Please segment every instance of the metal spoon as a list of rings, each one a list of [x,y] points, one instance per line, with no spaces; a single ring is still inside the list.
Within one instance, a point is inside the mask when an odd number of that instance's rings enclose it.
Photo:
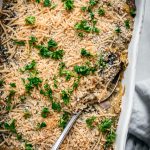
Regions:
[[[79,110],[76,114],[74,114],[70,120],[60,136],[56,142],[53,146],[51,150],[58,150],[60,146],[71,129],[75,122],[83,111],[84,109],[83,110]],[[114,86],[108,95],[103,99],[99,102],[94,100],[93,98],[93,101],[90,103],[92,104],[101,103],[107,100],[111,97],[115,90],[118,84],[120,78],[121,68],[119,71],[113,79],[109,84],[110,86],[111,82]]]

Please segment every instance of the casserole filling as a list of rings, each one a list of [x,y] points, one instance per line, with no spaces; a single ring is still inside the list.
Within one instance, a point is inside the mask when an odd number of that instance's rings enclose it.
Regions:
[[[128,5],[125,0],[81,0],[28,0],[18,0],[16,1],[5,1],[3,7],[1,14],[1,31],[0,72],[1,76],[0,83],[0,138],[0,147],[6,149],[24,149],[28,150],[33,149],[42,150],[46,150],[50,149],[65,127],[69,119],[73,113],[87,106],[86,100],[91,100],[93,96],[100,101],[108,94],[108,84],[120,69],[120,64],[123,64],[124,70],[127,65],[127,53],[128,45],[131,40],[135,10],[133,3],[128,2]],[[116,136],[115,132],[117,125],[118,117],[120,113],[120,107],[123,91],[120,82],[112,97],[107,101],[100,104],[92,105],[81,115],[62,145],[60,150],[83,150],[114,149],[114,143]]]

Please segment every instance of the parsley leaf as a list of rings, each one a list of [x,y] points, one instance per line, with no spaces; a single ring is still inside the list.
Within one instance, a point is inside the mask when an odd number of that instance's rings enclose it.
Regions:
[[[61,0],[64,2],[64,6],[66,10],[72,10],[74,7],[74,0]]]
[[[62,76],[63,74],[63,69],[66,67],[64,62],[61,62],[59,65],[59,75]]]
[[[43,123],[38,123],[37,125],[37,129],[41,129],[47,126],[45,122],[41,122]]]
[[[75,29],[78,30],[82,30],[88,33],[91,32],[91,27],[89,26],[87,21],[85,20],[81,20],[81,21],[75,24]]]
[[[55,59],[56,60],[62,59],[62,58],[64,54],[64,50],[58,50],[51,52],[53,51],[49,51],[47,47],[43,46],[39,46],[36,48],[40,49],[40,53],[39,53],[42,57]]]
[[[63,90],[61,92],[61,96],[64,103],[66,106],[70,101],[70,95],[67,91]]]
[[[94,116],[91,117],[86,119],[86,123],[87,125],[90,129],[94,128],[94,122],[96,119],[96,117]]]
[[[33,61],[29,64],[28,63],[25,67],[25,70],[30,70],[35,69],[36,64],[35,60],[31,60]]]
[[[57,50],[51,53],[51,58],[57,60],[62,59],[62,58],[64,54],[64,50]]]
[[[33,150],[33,145],[29,143],[25,143],[25,150]]]
[[[37,42],[37,38],[33,36],[30,36],[29,45],[32,46]]]
[[[98,2],[98,0],[89,0],[90,7],[91,6],[95,6]]]
[[[116,134],[112,129],[110,132],[106,137],[106,141],[105,146],[106,148],[111,146],[114,142],[116,138]]]
[[[57,82],[58,83],[56,76],[53,77],[54,87],[57,88],[58,88]]]
[[[98,126],[99,130],[104,133],[108,130],[106,129],[110,129],[112,125],[112,120],[110,119],[106,119],[102,120],[100,124]]]
[[[23,95],[21,96],[20,97],[20,101],[23,103],[26,99],[27,98]]]
[[[74,71],[78,74],[85,76],[90,74],[91,69],[87,66],[80,66],[76,65],[75,67],[74,65]]]
[[[45,106],[42,110],[41,115],[43,118],[49,117],[48,116],[50,113],[49,109],[46,107]]]
[[[13,119],[10,124],[5,122],[4,124],[4,128],[8,130],[13,133],[16,133],[16,131],[17,133],[15,124],[16,120],[14,119]]]
[[[81,8],[82,11],[86,11],[87,9],[88,8],[84,6],[82,7]]]
[[[105,14],[105,10],[101,8],[98,10],[99,17],[100,16],[104,16]]]
[[[16,87],[16,83],[10,83],[11,88],[12,87]]]
[[[78,35],[81,39],[82,38],[84,37],[84,34],[81,32],[79,32]]]
[[[64,112],[60,119],[59,123],[59,127],[60,127],[64,129],[66,126],[69,120],[70,116],[70,114],[68,112],[64,111]]]
[[[129,20],[125,20],[124,22],[126,29],[130,29],[130,24]]]
[[[20,46],[25,46],[25,41],[21,40],[20,41],[18,40],[14,40],[14,44]]]
[[[49,49],[53,48],[57,48],[57,45],[59,44],[55,43],[57,42],[52,39],[51,38],[48,42],[48,48],[51,48]]]
[[[38,3],[40,3],[42,1],[40,0],[34,0]]]
[[[44,7],[49,7],[51,5],[51,1],[49,0],[44,0]]]
[[[133,17],[137,16],[136,15],[136,9],[134,8],[130,8],[130,15]]]
[[[78,85],[79,87],[80,77],[78,77],[77,80],[74,81],[73,86],[73,90],[77,89]]]
[[[59,112],[61,111],[61,107],[60,103],[54,102],[52,102],[52,109]]]
[[[1,88],[4,84],[5,83],[3,79],[1,79],[0,82],[0,86]]]
[[[115,30],[116,33],[121,33],[121,29],[118,25]]]
[[[40,52],[39,53],[42,57],[47,58],[49,58],[50,57],[52,52],[47,49],[49,48],[42,46],[40,48]]]
[[[82,48],[81,51],[81,55],[84,57],[88,57],[92,56],[90,52],[89,53],[86,49]]]
[[[36,18],[33,16],[27,16],[25,19],[26,24],[29,25],[34,25],[36,21]]]
[[[43,82],[42,81],[40,78],[36,77],[30,77],[32,78],[28,78],[29,83],[25,85],[26,91],[29,92],[30,92],[30,89],[31,91],[34,87],[38,88],[39,84]]]

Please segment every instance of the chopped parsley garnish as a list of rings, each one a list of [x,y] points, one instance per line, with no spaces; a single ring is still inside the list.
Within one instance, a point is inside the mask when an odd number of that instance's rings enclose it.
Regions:
[[[43,123],[38,123],[37,125],[37,129],[41,129],[47,126],[45,122],[41,122]]]
[[[28,82],[25,86],[27,92],[31,92],[29,91],[31,90],[35,87],[38,88],[39,84],[43,82],[42,81],[40,78],[36,77],[30,77],[32,78],[28,78],[29,84]]]
[[[17,133],[15,124],[16,120],[14,119],[10,122],[12,123],[6,123],[5,121],[4,126],[4,127],[7,131],[8,130],[13,133]]]
[[[86,11],[87,9],[88,8],[84,6],[82,7],[81,8],[82,11]]]
[[[91,129],[95,127],[94,123],[96,119],[96,117],[94,116],[91,117],[86,119],[86,123],[89,128]]]
[[[51,0],[44,0],[44,7],[48,7],[51,6]]]
[[[64,54],[64,50],[57,50],[51,53],[51,58],[57,60],[62,59],[62,58]]]
[[[89,0],[90,7],[91,6],[95,6],[98,2],[98,0]]]
[[[49,49],[53,48],[57,48],[57,44],[58,46],[57,42],[52,39],[51,38],[48,42],[48,48],[51,48]]]
[[[112,124],[112,120],[107,118],[107,119],[102,120],[100,124],[98,126],[99,130],[104,133],[109,129],[111,128]]]
[[[0,86],[1,88],[4,84],[5,83],[3,79],[1,79],[0,82]]]
[[[16,87],[16,83],[10,83],[10,86],[15,88]]]
[[[16,91],[12,90],[11,91],[10,89],[9,94],[6,99],[7,107],[6,105],[6,110],[9,111],[11,110],[11,102],[14,98]]]
[[[78,85],[79,87],[80,77],[78,77],[77,80],[74,81],[73,86],[73,90],[77,89]]]
[[[106,148],[110,147],[115,141],[116,138],[116,134],[112,129],[109,134],[106,136],[106,140],[105,147]]]
[[[93,24],[92,31],[93,33],[97,33],[97,35],[100,31],[101,30],[96,27],[97,20],[93,20]]]
[[[26,70],[30,70],[35,69],[36,64],[35,60],[31,60],[33,61],[29,64],[28,64],[23,68]]]
[[[23,102],[27,99],[26,98],[23,94],[23,96],[20,96],[20,101]]]
[[[91,71],[91,68],[87,66],[80,66],[76,65],[75,67],[74,65],[74,70],[77,74],[85,76],[89,75]]]
[[[25,143],[25,150],[33,150],[33,145],[29,143]]]
[[[105,10],[101,8],[98,10],[99,17],[100,16],[104,16],[105,14]]]
[[[130,15],[133,17],[137,16],[136,15],[136,9],[134,8],[130,8]]]
[[[59,123],[59,127],[60,127],[64,129],[66,126],[69,120],[70,116],[70,114],[68,112],[64,111],[64,112],[60,119]]]
[[[61,107],[60,103],[54,102],[52,102],[52,109],[59,112],[61,111]]]
[[[38,3],[40,3],[42,1],[40,0],[34,0]]]
[[[78,35],[81,39],[82,38],[84,37],[84,34],[81,32],[79,32]]]
[[[101,31],[96,27],[94,26],[92,29],[93,34],[94,33],[98,33],[97,34]]]
[[[34,25],[36,21],[36,18],[33,16],[27,16],[25,19],[26,24],[29,25]]]
[[[59,65],[59,75],[62,76],[63,74],[63,69],[66,67],[64,62],[61,62]]]
[[[14,44],[20,46],[25,46],[25,41],[21,40],[20,41],[18,40],[14,40]]]
[[[29,45],[32,46],[36,44],[37,40],[37,38],[33,36],[30,36]]]
[[[18,141],[19,139],[19,141],[22,140],[22,134],[18,134],[17,132],[16,136]]]
[[[130,29],[130,24],[129,20],[125,20],[124,22],[126,29]]]
[[[84,57],[91,57],[92,56],[91,53],[86,50],[87,49],[82,48],[81,51],[81,55]]]
[[[55,9],[57,6],[58,5],[54,3],[52,4],[51,5],[50,9]]]
[[[61,76],[65,76],[67,82],[68,81],[72,78],[70,77],[73,77],[75,76],[75,73],[72,71],[63,69],[66,67],[64,63],[62,61],[59,65],[59,75]]]
[[[61,96],[64,103],[66,106],[70,101],[70,93],[64,90],[61,91]]]
[[[75,24],[75,29],[77,30],[81,30],[89,33],[90,31],[91,33],[91,27],[89,26],[87,21],[85,20],[81,20],[80,22]]]
[[[53,51],[48,50],[48,48],[44,46],[41,46],[37,48],[40,49],[40,53],[39,53],[42,57],[55,59],[56,60],[62,59],[62,58],[64,54],[64,50],[56,50],[52,52]]]
[[[94,11],[91,11],[89,12],[91,20],[93,20],[95,16],[93,12]]]
[[[30,118],[31,116],[31,114],[27,108],[26,110],[25,108],[23,117],[26,119]]]
[[[48,117],[48,116],[50,113],[49,108],[45,107],[42,109],[41,116],[44,118]]]
[[[57,88],[58,88],[58,86],[57,83],[58,85],[57,77],[55,76],[53,77],[54,87]]]
[[[40,53],[39,51],[40,56],[44,57],[45,58],[49,58],[50,57],[52,52],[47,49],[49,48],[42,46],[40,48]]]
[[[66,10],[72,10],[74,7],[74,0],[61,0],[64,2],[64,6]]]
[[[116,33],[121,33],[121,29],[118,25],[115,30]]]
[[[66,81],[68,81],[72,78],[70,77],[73,77],[75,76],[74,72],[67,70],[63,70],[62,73],[62,75],[64,75],[66,79]]]
[[[52,96],[53,92],[49,85],[47,84],[45,84],[44,87],[46,91],[46,95],[51,99],[49,100],[53,100],[53,94]]]

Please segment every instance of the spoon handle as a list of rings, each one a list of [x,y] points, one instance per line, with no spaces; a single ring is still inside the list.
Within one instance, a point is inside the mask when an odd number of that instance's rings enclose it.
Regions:
[[[56,142],[53,146],[51,150],[58,150],[60,146],[64,140],[70,130],[74,124],[75,122],[82,112],[83,111],[80,111],[78,112],[72,116],[72,117],[65,128]]]

